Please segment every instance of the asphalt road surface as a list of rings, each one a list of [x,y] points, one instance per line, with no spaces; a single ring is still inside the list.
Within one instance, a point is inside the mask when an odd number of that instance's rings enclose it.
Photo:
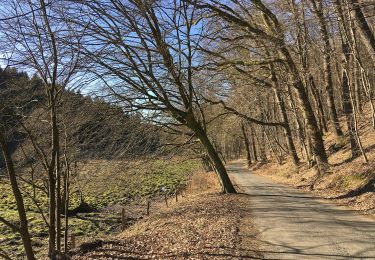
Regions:
[[[375,219],[355,212],[345,207],[340,207],[314,197],[313,195],[284,185],[275,183],[264,177],[253,174],[246,169],[243,161],[237,161],[227,165],[231,179],[240,187],[242,191],[249,195],[255,224],[260,232],[260,238],[262,242],[261,251],[266,259],[365,259],[375,259]]]

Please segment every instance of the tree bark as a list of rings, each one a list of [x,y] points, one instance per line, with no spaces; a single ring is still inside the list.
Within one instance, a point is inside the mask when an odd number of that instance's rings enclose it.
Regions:
[[[286,109],[285,104],[280,92],[280,88],[273,65],[271,63],[270,67],[271,71],[271,78],[275,95],[276,101],[279,107],[282,121],[285,125],[283,128],[287,142],[287,143],[289,154],[292,158],[294,165],[298,165],[299,161],[299,160],[293,140],[292,134],[289,122]]]
[[[319,121],[321,131],[328,132],[327,122],[326,121],[320,94],[316,86],[314,79],[312,75],[309,75],[308,80],[308,84],[310,84],[311,90],[311,92],[315,101],[317,110],[317,114]]]
[[[251,142],[252,148],[254,159],[254,161],[258,161],[258,158],[256,145],[254,135],[255,135],[254,130],[254,129],[250,123],[250,132]]]
[[[312,4],[314,13],[318,20],[320,28],[320,32],[323,42],[323,67],[324,79],[326,94],[328,108],[331,121],[332,125],[332,129],[335,136],[342,136],[343,134],[342,130],[341,130],[338,118],[335,104],[334,99],[334,93],[332,76],[331,55],[332,51],[329,39],[327,24],[324,17],[322,0],[309,0]]]
[[[297,95],[297,99],[300,107],[302,111],[303,116],[306,122],[306,129],[307,137],[311,139],[312,151],[318,164],[324,164],[328,163],[328,158],[325,149],[323,139],[310,103],[308,97],[305,87],[301,79],[297,68],[289,52],[285,47],[281,47],[280,53],[285,57],[287,65],[291,73],[294,89]]]
[[[348,0],[350,4],[350,7],[352,15],[357,25],[360,29],[361,30],[358,30],[363,41],[373,61],[375,62],[375,36],[371,29],[371,28],[367,21],[358,1],[359,0]]]
[[[359,156],[360,152],[359,146],[357,141],[355,123],[354,119],[353,110],[350,94],[349,79],[347,69],[346,70],[347,65],[346,65],[349,60],[349,49],[347,45],[348,44],[343,43],[343,64],[344,68],[342,71],[342,90],[343,108],[346,118],[351,147],[351,150],[352,158],[357,158],[355,157]]]
[[[54,102],[52,98],[50,105],[51,110],[50,113],[51,122],[52,126],[52,130],[51,134],[52,142],[51,163],[48,170],[49,182],[49,249],[48,254],[50,258],[54,258],[56,253],[56,214],[57,210],[56,203],[56,177],[55,173],[56,167],[56,157],[58,153],[58,145],[59,147],[58,138],[57,120],[56,115],[55,106]],[[54,95],[53,90],[50,90],[50,99]]]
[[[289,119],[288,119],[284,101],[283,100],[279,91],[275,90],[276,100],[279,105],[280,111],[280,112],[282,119],[285,124],[284,131],[286,137],[288,149],[289,153],[292,158],[293,163],[297,166],[299,162],[299,158],[293,141],[293,138],[289,122]]]
[[[250,167],[252,163],[251,158],[250,147],[249,138],[248,140],[247,132],[243,123],[241,123],[241,127],[244,140],[245,150],[246,148],[246,154],[247,166]]]
[[[229,177],[225,167],[219,155],[212,144],[208,137],[206,132],[198,122],[193,118],[188,118],[187,121],[187,125],[193,130],[200,141],[207,151],[208,154],[211,160],[213,165],[216,170],[222,184],[225,193],[236,193],[236,191]]]
[[[3,154],[5,161],[8,174],[12,189],[14,197],[15,198],[20,222],[20,226],[16,228],[18,228],[18,232],[20,233],[24,248],[26,256],[28,260],[36,260],[33,250],[31,241],[31,237],[28,228],[28,222],[22,194],[19,188],[18,182],[16,176],[13,162],[4,134],[0,131],[0,143]]]

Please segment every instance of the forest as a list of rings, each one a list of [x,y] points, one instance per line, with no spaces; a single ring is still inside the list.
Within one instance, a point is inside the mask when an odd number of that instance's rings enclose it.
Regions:
[[[194,189],[199,207],[188,206],[190,211],[209,216],[219,207],[223,216],[241,219],[248,206],[243,185],[232,162],[241,161],[248,172],[329,198],[371,215],[375,214],[375,5],[372,0],[78,0],[0,0],[0,259],[103,259],[83,255],[91,250],[75,252],[74,244],[83,245],[91,237],[119,234],[139,221],[147,221],[151,205],[167,204]],[[206,197],[212,208],[202,206],[204,195],[211,186],[216,190]],[[159,254],[156,259],[180,259],[176,256]],[[181,259],[191,259],[182,253]]]

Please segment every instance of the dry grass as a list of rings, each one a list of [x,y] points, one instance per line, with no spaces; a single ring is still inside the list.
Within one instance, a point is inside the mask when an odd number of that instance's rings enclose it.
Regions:
[[[187,193],[192,194],[201,194],[207,192],[215,192],[220,191],[221,187],[216,174],[213,172],[206,172],[200,171],[202,172],[198,172],[193,175],[190,181],[190,185],[187,188]]]
[[[207,259],[262,259],[257,251],[258,246],[257,237],[258,233],[253,224],[250,215],[249,198],[245,195],[232,195],[220,194],[220,185],[214,173],[200,173],[193,174],[190,187],[185,191],[187,195],[183,198],[179,197],[179,201],[171,203],[168,208],[162,203],[158,204],[159,210],[140,221],[116,237],[92,242],[81,246],[75,253],[72,259]]]
[[[301,163],[301,167],[297,168],[289,161],[282,165],[278,165],[274,163],[253,167],[254,172],[258,174],[265,175],[279,182],[308,190],[312,190],[321,197],[332,199],[341,204],[350,206],[369,214],[375,214],[375,195],[374,188],[367,188],[362,190],[363,187],[375,178],[375,130],[372,128],[370,118],[364,116],[361,120],[359,131],[362,143],[367,155],[369,162],[364,164],[363,158],[359,157],[350,161],[351,151],[348,136],[337,139],[331,134],[324,135],[326,148],[336,143],[343,147],[338,151],[329,155],[329,170],[323,175],[319,175],[316,168],[307,168],[306,163]],[[344,132],[347,132],[346,123],[342,122]],[[364,115],[369,114],[365,109]]]

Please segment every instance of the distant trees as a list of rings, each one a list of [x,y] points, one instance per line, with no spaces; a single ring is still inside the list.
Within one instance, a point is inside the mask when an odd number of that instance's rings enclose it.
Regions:
[[[311,149],[317,162],[324,164],[328,162],[321,134],[309,100],[306,87],[298,69],[297,65],[285,40],[285,36],[281,25],[275,14],[260,1],[253,1],[253,13],[244,12],[240,10],[246,10],[245,6],[239,3],[235,4],[234,7],[223,7],[225,5],[209,3],[202,3],[199,8],[204,8],[228,22],[227,30],[233,29],[240,40],[245,39],[252,41],[256,44],[260,43],[259,47],[262,48],[265,46],[274,50],[276,55],[270,59],[265,59],[253,62],[241,59],[233,64],[240,65],[242,71],[244,67],[257,65],[261,67],[265,64],[269,64],[275,62],[282,65],[290,77],[290,82],[295,92],[295,97],[298,103],[306,124],[306,133],[311,142]],[[258,12],[262,17],[261,23],[256,23],[251,20]],[[255,57],[258,59],[262,59],[262,57]],[[253,48],[257,46],[252,44]],[[258,39],[262,40],[259,43]],[[251,75],[253,73],[247,72]],[[254,80],[258,81],[256,77]]]
[[[361,154],[366,162],[366,156],[362,148],[358,131],[359,110],[367,100],[373,114],[373,92],[374,78],[370,76],[375,67],[364,58],[363,53],[370,53],[369,44],[373,30],[369,24],[372,17],[363,15],[364,10],[359,2],[353,1],[326,3],[320,0],[290,1],[277,1],[271,2],[250,0],[243,2],[231,2],[224,4],[219,1],[198,1],[198,8],[206,11],[210,19],[209,32],[205,35],[201,49],[207,56],[207,65],[209,70],[220,74],[230,82],[230,89],[238,89],[242,85],[241,92],[233,92],[224,100],[218,96],[226,111],[255,124],[263,125],[266,130],[260,133],[270,140],[270,134],[276,138],[277,146],[271,143],[267,146],[271,153],[280,162],[280,154],[288,153],[297,166],[301,155],[306,158],[310,165],[318,163],[319,168],[324,169],[328,162],[327,154],[323,141],[323,133],[328,130],[327,121],[333,134],[337,136],[337,143],[343,143],[343,134],[338,115],[346,114],[348,130],[354,158]],[[240,103],[233,101],[238,99],[237,95],[246,95],[248,102],[244,101]],[[284,128],[284,140],[280,139],[278,128]],[[335,42],[347,43],[338,48]],[[361,31],[356,30],[356,23],[360,23]],[[275,98],[270,99],[271,92],[275,92]],[[259,99],[260,103],[254,104],[253,99]],[[299,143],[297,149],[294,143],[298,139]],[[260,88],[264,92],[259,95]],[[355,37],[358,33],[362,38]],[[355,106],[354,111],[349,106]]]
[[[66,91],[62,94],[57,111],[62,140],[60,144],[61,153],[60,155],[62,176],[61,213],[66,221],[68,218],[69,199],[81,195],[85,203],[85,194],[76,194],[77,189],[77,170],[74,163],[100,159],[130,160],[138,158],[145,158],[159,152],[163,137],[160,128],[146,122],[136,115],[128,115],[117,106],[109,104],[101,100],[83,96],[70,91]],[[49,138],[50,132],[45,123],[49,114],[44,108],[44,100],[46,100],[43,82],[37,77],[30,78],[24,73],[18,72],[13,68],[7,68],[1,72],[0,109],[0,129],[3,137],[2,148],[6,153],[9,167],[7,176],[15,176],[12,184],[9,179],[4,181],[2,174],[0,181],[19,188],[22,201],[29,201],[27,205],[22,204],[19,208],[30,208],[30,200],[35,204],[32,211],[40,214],[41,218],[47,218],[48,208],[45,208],[45,194],[48,194],[48,177],[45,173],[45,169],[37,154],[38,150],[32,145],[34,141],[43,152],[47,150],[50,144]],[[6,224],[17,225],[15,221],[0,214],[0,220],[3,216]],[[7,167],[1,151],[0,158],[0,171]],[[68,236],[64,233],[64,250],[66,250]],[[65,229],[69,227],[65,223],[61,226]],[[20,235],[26,237],[26,232]],[[69,213],[73,209],[70,205]],[[14,231],[19,233],[19,229]]]

